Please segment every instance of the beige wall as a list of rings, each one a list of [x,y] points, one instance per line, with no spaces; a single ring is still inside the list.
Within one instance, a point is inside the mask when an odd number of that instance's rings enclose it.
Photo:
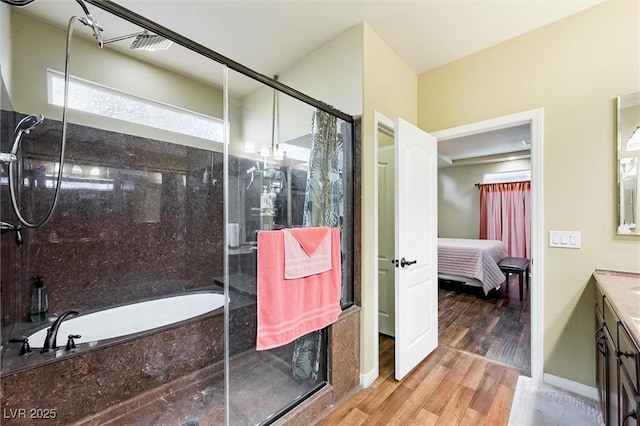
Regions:
[[[362,219],[362,239],[361,243],[362,259],[361,366],[361,372],[366,375],[374,368],[378,355],[373,349],[378,337],[375,328],[377,312],[372,307],[375,295],[372,286],[377,272],[377,262],[376,253],[373,248],[377,246],[377,230],[374,225],[371,212],[376,211],[374,187],[374,172],[377,166],[374,161],[374,153],[377,148],[374,144],[374,111],[378,111],[392,120],[399,116],[415,125],[417,121],[417,75],[367,24],[363,24],[363,70],[364,74],[363,89],[362,144],[362,197],[361,201]]]
[[[475,184],[482,182],[484,173],[493,173],[531,169],[531,162],[528,158],[522,160],[504,161],[491,163],[441,168],[438,169],[438,236],[448,238],[468,238],[473,239],[478,238],[480,218],[479,205],[479,191]]]
[[[363,59],[362,54],[363,38],[362,25],[355,25],[336,37],[283,73],[280,77],[283,83],[310,96],[322,101],[352,116],[362,115],[363,89],[362,83],[363,73]]]
[[[198,81],[119,53],[109,48],[100,49],[94,42],[74,36],[71,54],[71,75],[126,92],[130,94],[219,118],[223,118],[223,101],[221,89]],[[15,111],[27,114],[40,113],[46,117],[61,120],[61,108],[48,104],[46,72],[47,68],[63,72],[65,59],[66,31],[13,12],[11,16],[12,70],[10,93]],[[146,137],[191,145],[211,149],[210,142],[197,138],[193,138],[144,126],[137,126],[118,120],[106,120],[93,115],[69,112],[69,122]],[[74,26],[74,34],[88,31],[85,26],[79,23]],[[212,72],[222,73],[222,66],[212,61]],[[181,47],[173,45],[172,49]]]
[[[356,25],[338,36],[278,76],[281,82],[299,91],[324,102],[350,115],[362,115],[362,25]],[[273,89],[263,86],[243,99],[244,117],[243,138],[252,140],[258,149],[260,145],[271,143],[271,119],[273,99]],[[285,142],[311,133],[311,121],[314,108],[284,94],[278,94],[279,125],[279,142]]]
[[[640,239],[636,237],[620,237],[615,234],[616,173],[615,168],[615,99],[618,94],[639,89],[640,64],[640,3],[610,1],[540,29],[419,76],[419,126],[428,131],[435,131],[540,107],[544,108],[544,237],[544,372],[589,385],[594,385],[593,308],[594,299],[590,276],[596,267],[640,271]],[[547,241],[548,230],[573,230],[582,232],[582,248],[577,250],[548,248]]]
[[[8,90],[11,86],[11,48],[10,13],[11,15],[10,6],[4,3],[0,3],[0,74]],[[1,107],[5,109],[5,105],[9,100],[7,99],[1,99],[2,103]]]

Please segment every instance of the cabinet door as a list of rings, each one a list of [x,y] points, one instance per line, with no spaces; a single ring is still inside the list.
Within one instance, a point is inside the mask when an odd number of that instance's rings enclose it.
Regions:
[[[618,362],[616,354],[616,347],[612,338],[606,326],[604,329],[606,349],[606,367],[607,386],[606,399],[607,405],[605,411],[605,426],[611,426],[618,425],[618,387]]]
[[[640,416],[638,413],[640,396],[635,388],[627,371],[622,362],[619,362],[618,386],[619,394],[619,402],[620,406],[619,415],[619,426],[640,426]]]
[[[596,364],[596,386],[598,391],[603,419],[608,419],[608,389],[609,385],[608,378],[607,347],[604,323],[601,315],[596,308],[595,322],[597,330],[595,336],[596,350],[595,354]]]

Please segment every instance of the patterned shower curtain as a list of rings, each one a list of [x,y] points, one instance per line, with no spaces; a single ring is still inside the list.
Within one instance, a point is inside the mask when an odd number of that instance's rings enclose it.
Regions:
[[[305,197],[303,220],[303,227],[327,226],[332,227],[340,227],[343,215],[343,191],[341,175],[343,142],[342,134],[338,132],[337,117],[323,111],[315,110],[312,120],[312,139]],[[320,364],[322,344],[322,331],[318,330],[301,337],[294,342],[294,348],[292,364],[293,376],[298,379],[306,379],[317,380]]]

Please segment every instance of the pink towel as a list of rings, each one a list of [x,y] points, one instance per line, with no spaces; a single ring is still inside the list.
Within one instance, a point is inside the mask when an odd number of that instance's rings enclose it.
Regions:
[[[331,237],[332,269],[326,272],[298,279],[284,280],[284,231],[262,231],[258,232],[257,273],[257,350],[266,350],[284,345],[310,332],[321,329],[335,322],[340,314],[341,278],[340,228],[331,228]]]
[[[306,277],[328,271],[332,268],[331,255],[331,233],[329,227],[314,227],[308,228],[283,229],[284,237],[284,262],[285,266],[284,275],[284,279],[293,279]]]

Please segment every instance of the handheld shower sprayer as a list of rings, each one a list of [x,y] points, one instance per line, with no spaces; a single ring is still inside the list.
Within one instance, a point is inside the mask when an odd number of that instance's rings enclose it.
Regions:
[[[44,119],[43,114],[37,114],[33,115],[29,115],[23,118],[17,125],[15,130],[18,131],[24,132],[28,134],[34,128],[41,124]]]
[[[28,115],[21,119],[15,127],[13,136],[14,142],[10,152],[0,154],[0,159],[2,163],[9,163],[9,176],[10,194],[12,198],[12,206],[14,206],[13,202],[15,197],[15,191],[13,187],[14,179],[12,178],[15,168],[15,163],[17,160],[17,153],[20,143],[23,134],[30,134],[28,133],[43,122],[44,118],[40,113],[36,115]],[[0,225],[1,233],[11,232],[15,232],[15,237],[16,245],[20,246],[23,242],[22,231],[21,225],[15,225],[1,220]],[[17,208],[15,211],[20,219]]]
[[[64,74],[64,88],[62,118],[62,135],[60,143],[60,152],[58,162],[58,172],[55,181],[53,200],[45,217],[40,222],[29,222],[22,214],[19,207],[17,193],[21,180],[20,171],[17,165],[16,156],[23,134],[27,134],[45,119],[40,115],[31,115],[24,118],[19,122],[14,131],[14,142],[11,152],[0,156],[0,162],[9,162],[9,170],[8,183],[12,208],[21,225],[27,228],[39,228],[44,226],[50,221],[56,208],[62,186],[67,138],[68,107],[69,103],[70,70],[71,48],[74,23],[78,21],[92,28],[94,36],[101,48],[103,44],[100,32],[104,30],[91,15],[82,0],[76,0],[85,13],[86,17],[73,16],[69,21],[67,28]],[[22,229],[17,227],[16,232]]]
[[[40,113],[36,115],[29,115],[24,117],[15,127],[13,137],[14,142],[9,153],[4,153],[0,154],[0,161],[2,164],[11,163],[17,160],[17,151],[23,134],[28,134],[36,127],[41,124],[44,118]]]
[[[40,113],[36,115],[29,115],[23,118],[15,127],[13,137],[14,142],[10,152],[8,153],[0,153],[0,163],[4,164],[13,162],[17,160],[17,151],[23,134],[28,134],[36,127],[41,124],[44,118]]]
[[[23,134],[29,134],[31,130],[38,126],[43,122],[44,118],[40,113],[35,115],[28,115],[23,118],[15,127],[13,136],[14,142],[10,154],[16,155],[19,144],[21,140]]]
[[[91,14],[82,0],[76,0],[83,10],[86,16],[84,17],[73,16],[69,21],[67,28],[66,47],[64,73],[65,79],[62,116],[62,134],[58,164],[58,175],[55,181],[55,192],[48,212],[40,222],[31,223],[24,218],[20,210],[16,193],[21,180],[20,169],[17,165],[17,154],[23,134],[27,134],[36,127],[41,124],[44,119],[43,115],[30,115],[23,118],[14,129],[14,142],[10,153],[0,153],[0,164],[9,163],[8,183],[12,208],[21,225],[15,225],[2,221],[0,227],[3,233],[10,231],[16,232],[16,242],[19,246],[23,241],[21,230],[23,226],[27,228],[38,228],[46,225],[53,215],[59,198],[60,190],[62,185],[67,135],[67,119],[70,78],[70,56],[73,31],[73,25],[77,21],[92,28],[94,38],[98,41],[98,46],[102,48],[104,44],[101,33],[104,29]],[[35,0],[0,0],[16,6],[25,6]]]

